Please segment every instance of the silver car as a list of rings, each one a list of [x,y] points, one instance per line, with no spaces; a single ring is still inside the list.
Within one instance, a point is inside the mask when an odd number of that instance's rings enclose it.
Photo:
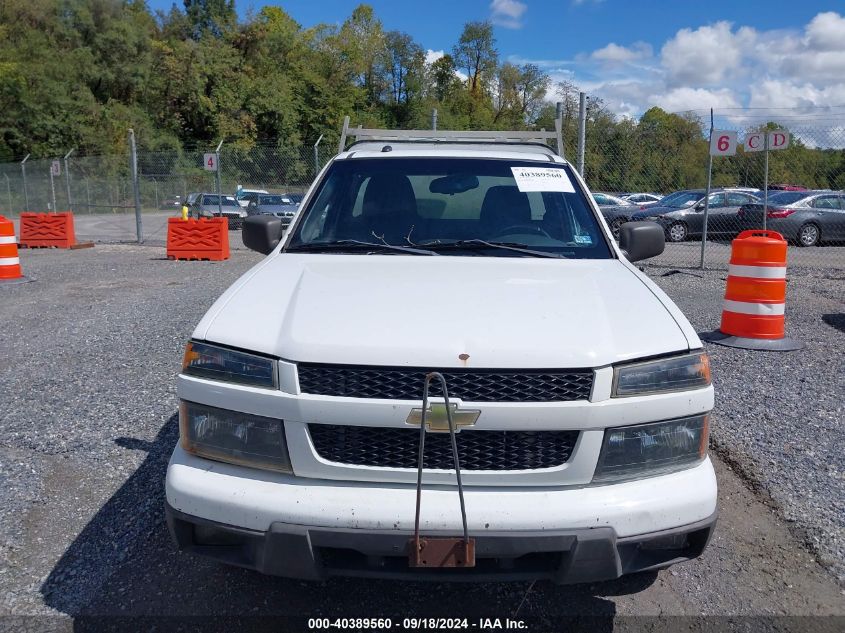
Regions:
[[[289,226],[299,207],[299,203],[294,201],[292,198],[284,194],[268,194],[266,195],[259,195],[254,199],[250,201],[247,207],[247,212],[249,216],[258,215],[272,215],[282,220],[282,226]]]
[[[191,216],[199,218],[224,217],[228,219],[228,229],[239,229],[243,219],[247,216],[247,212],[241,208],[236,199],[232,196],[219,196],[213,193],[201,193],[195,199],[189,211]]]

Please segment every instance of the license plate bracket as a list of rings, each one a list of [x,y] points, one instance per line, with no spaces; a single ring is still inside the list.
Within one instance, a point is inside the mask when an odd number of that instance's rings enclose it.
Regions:
[[[409,567],[424,568],[470,568],[475,566],[475,540],[471,538],[466,540],[462,537],[421,537],[410,539],[408,543],[409,557]]]
[[[425,375],[418,451],[415,525],[414,534],[408,544],[409,566],[419,568],[461,568],[475,567],[475,540],[469,537],[461,475],[460,462],[456,438],[456,430],[449,401],[448,390],[444,376],[438,372],[431,372]],[[464,537],[421,537],[420,532],[420,520],[425,437],[427,431],[426,414],[429,407],[429,385],[434,378],[441,383],[452,450]]]

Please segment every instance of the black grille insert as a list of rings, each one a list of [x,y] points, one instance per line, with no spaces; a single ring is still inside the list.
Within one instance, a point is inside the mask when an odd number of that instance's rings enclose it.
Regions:
[[[463,430],[456,437],[462,471],[486,470],[495,471],[544,469],[562,465],[569,460],[579,435],[579,431],[499,431]],[[309,424],[309,430],[315,450],[324,460],[353,465],[413,469],[417,469],[419,431],[413,428],[371,427],[321,424]],[[434,470],[454,469],[449,433],[427,433],[425,444],[424,468]]]
[[[591,392],[594,376],[592,369],[515,370],[477,369],[459,370],[454,369],[442,371],[447,383],[450,397],[479,402],[541,402],[587,400]],[[320,395],[381,399],[421,400],[424,378],[429,369],[419,368],[399,368],[299,363],[298,368],[300,388],[303,393]],[[442,396],[441,386],[438,381],[432,381],[429,395]]]

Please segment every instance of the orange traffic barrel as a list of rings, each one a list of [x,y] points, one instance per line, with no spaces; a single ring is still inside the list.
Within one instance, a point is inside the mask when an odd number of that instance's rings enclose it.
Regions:
[[[13,222],[0,214],[0,283],[10,283],[28,281],[22,274],[15,235]]]
[[[782,351],[801,349],[803,345],[785,337],[785,304],[786,300],[787,242],[778,232],[765,230],[749,230],[741,233],[733,240],[720,328],[718,332],[722,336],[711,336],[708,340],[726,345],[751,349]]]

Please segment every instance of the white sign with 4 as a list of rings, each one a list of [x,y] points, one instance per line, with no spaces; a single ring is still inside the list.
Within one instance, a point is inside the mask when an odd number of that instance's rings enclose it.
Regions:
[[[217,171],[217,157],[215,153],[205,153],[203,160],[204,169],[210,171]]]

